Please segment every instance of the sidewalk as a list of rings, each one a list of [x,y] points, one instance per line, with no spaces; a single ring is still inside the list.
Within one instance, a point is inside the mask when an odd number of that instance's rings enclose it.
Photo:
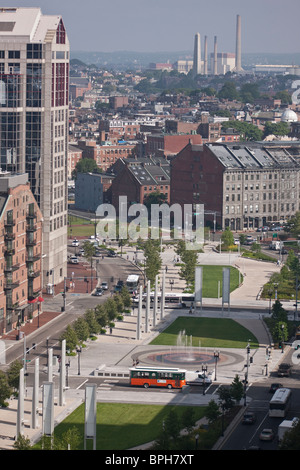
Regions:
[[[83,384],[85,377],[91,376],[96,368],[102,365],[115,370],[119,368],[127,370],[132,364],[132,355],[146,349],[153,338],[179,315],[188,315],[188,311],[179,310],[171,312],[153,329],[148,332],[142,331],[140,340],[136,340],[136,325],[137,317],[133,315],[126,316],[122,322],[117,322],[112,334],[101,335],[95,342],[89,342],[88,346],[81,356],[81,375]],[[259,263],[261,270],[258,278],[257,264],[255,269],[252,260],[243,260],[243,267],[246,274],[243,285],[232,294],[231,306],[249,306],[249,312],[236,310],[228,313],[226,305],[223,313],[213,309],[204,313],[197,311],[199,316],[232,318],[251,331],[258,339],[260,346],[255,352],[254,363],[251,367],[251,381],[255,382],[267,378],[264,374],[266,360],[265,353],[265,347],[270,344],[270,339],[263,324],[260,313],[256,312],[254,306],[268,309],[268,301],[258,301],[257,297],[261,286],[277,268],[269,263]],[[0,410],[0,448],[11,449],[16,431],[16,420],[17,400],[11,400],[9,408],[5,410]],[[146,396],[154,403],[181,403],[200,405],[208,402],[211,396],[199,394],[175,394],[171,391],[166,394],[158,394],[154,392]],[[145,402],[145,396],[143,391],[139,392],[125,391],[119,392],[111,391],[109,385],[105,384],[107,388],[99,387],[97,393],[98,401],[114,401]],[[55,405],[55,423],[59,422],[81,403],[84,399],[84,390],[66,390],[66,402],[64,406]],[[230,363],[222,368],[218,366],[218,381],[226,383],[232,383],[234,373],[243,374],[245,351],[228,351],[228,354],[235,354],[238,358],[233,368]],[[177,288],[184,289],[184,282],[179,278],[178,269],[174,264],[174,249],[168,248],[162,254],[164,270],[167,265],[166,280],[174,279]],[[38,329],[38,321],[40,328],[55,318],[62,312],[52,312],[48,308],[20,330],[25,333],[26,337]],[[204,264],[223,264],[226,258],[212,252],[211,248],[207,247],[204,254],[199,256]],[[87,263],[83,265],[68,265],[68,277],[74,272],[74,277],[83,277],[89,273],[89,267]],[[35,430],[31,428],[31,423],[26,421],[24,434],[33,440],[41,433],[41,429]],[[269,371],[277,367],[278,362],[282,360],[284,356],[280,351],[273,351]],[[74,292],[79,294],[86,295],[86,282],[76,282]],[[25,413],[26,419],[30,420],[31,412],[30,390],[27,391],[29,395],[25,401]],[[222,299],[204,299],[203,305],[222,306]],[[69,375],[77,375],[77,357],[71,359]],[[135,249],[129,249],[123,258],[129,257],[129,262],[134,262]],[[15,340],[17,331],[9,333],[3,340]],[[55,296],[63,291],[63,285],[58,285],[55,290]],[[45,304],[50,305],[52,296],[45,295]],[[237,264],[241,260],[231,256],[231,262]],[[136,256],[141,259],[141,252]]]

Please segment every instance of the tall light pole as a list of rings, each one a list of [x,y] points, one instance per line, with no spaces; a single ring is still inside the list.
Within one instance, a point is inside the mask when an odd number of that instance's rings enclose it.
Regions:
[[[216,382],[217,378],[217,363],[219,358],[220,352],[218,351],[214,351],[215,367],[215,379],[214,379]]]
[[[203,395],[205,395],[205,383],[206,375],[205,375],[207,371],[207,366],[202,366],[202,372],[204,373],[203,378]]]

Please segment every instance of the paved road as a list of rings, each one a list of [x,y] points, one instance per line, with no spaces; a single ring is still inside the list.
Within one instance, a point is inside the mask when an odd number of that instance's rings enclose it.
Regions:
[[[149,344],[153,338],[179,315],[189,315],[187,311],[170,311],[157,326],[147,333],[143,330],[138,341],[136,337],[136,315],[126,316],[123,322],[117,322],[112,334],[100,336],[95,342],[91,340],[80,356],[80,373],[82,383],[100,370],[106,369],[110,372],[127,371],[135,357],[148,362],[153,349]],[[231,310],[220,310],[221,299],[205,299],[203,310],[194,314],[201,316],[233,318],[241,323],[257,337],[261,345],[254,353],[254,362],[251,368],[251,381],[262,381],[265,376],[265,346],[269,344],[270,340],[261,320],[262,312],[267,312],[268,302],[257,300],[260,288],[257,276],[258,270],[252,269],[252,263],[245,259],[243,267],[246,274],[242,288],[237,290],[231,302]],[[149,402],[154,403],[203,404],[208,402],[209,395],[172,392],[160,393],[151,390],[146,396],[144,391],[110,392],[100,389],[97,394],[98,400],[103,401]],[[43,326],[28,335],[27,341],[35,341],[38,345],[37,335],[50,336],[57,339],[62,326],[71,321],[89,305],[100,300],[84,294],[76,295],[76,292],[67,292],[67,311],[51,322],[48,327]],[[218,382],[231,383],[235,374],[244,375],[245,350],[221,351],[225,360],[218,365]],[[142,254],[129,249],[122,259],[106,259],[98,265],[100,277],[110,277],[117,265],[119,274],[121,269],[136,269],[134,256],[138,261]],[[10,438],[15,436],[16,400],[12,400],[9,409],[0,411],[1,428],[0,435],[9,437],[5,439],[0,437],[0,447],[9,448],[13,443]],[[55,419],[57,423],[84,399],[84,387],[65,391],[65,406],[55,406]],[[176,281],[177,287],[182,287],[174,261],[174,251],[169,248],[162,253],[164,267],[168,267],[168,276],[177,276]],[[217,264],[223,264],[228,256],[214,253],[212,246],[206,248],[201,261]],[[272,271],[276,272],[277,267],[266,263],[258,263],[259,269],[262,273],[259,282],[264,283]],[[51,307],[59,313],[61,296],[52,298],[45,298],[44,311]],[[78,357],[70,359],[69,376],[78,376]],[[269,372],[283,358],[280,352],[274,350],[269,367]],[[33,439],[41,434],[41,430],[35,430],[26,425],[25,434]],[[27,389],[28,396],[25,407],[30,416],[31,390]],[[19,356],[22,355],[22,341],[15,343]],[[236,264],[241,260],[232,256],[229,263]],[[44,362],[42,373],[46,374]],[[242,305],[245,309],[233,308]],[[206,304],[213,308],[205,309]],[[7,354],[11,354],[12,349],[9,349]],[[245,292],[249,294],[245,300]],[[4,344],[9,345],[8,339]]]

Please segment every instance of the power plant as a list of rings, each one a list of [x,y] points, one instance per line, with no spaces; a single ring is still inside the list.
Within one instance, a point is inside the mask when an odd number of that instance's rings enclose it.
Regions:
[[[222,52],[218,54],[218,49],[217,36],[214,36],[214,48],[213,53],[210,54],[210,73],[214,75],[222,75],[231,72],[242,73],[243,71],[241,64],[241,19],[240,15],[237,15],[236,30],[236,50],[235,54]],[[194,47],[193,72],[194,76],[201,74],[208,75],[208,69],[207,36],[205,36],[204,43],[204,61],[201,60],[201,46],[200,35],[198,32],[195,36]]]

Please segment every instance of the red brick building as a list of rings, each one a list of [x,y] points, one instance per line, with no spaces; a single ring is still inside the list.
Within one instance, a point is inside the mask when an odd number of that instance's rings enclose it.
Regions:
[[[202,139],[201,135],[197,134],[174,134],[154,134],[147,136],[147,141],[145,147],[145,154],[148,155],[162,155],[162,154],[166,156],[170,155],[174,155],[181,151],[192,139],[193,144],[202,144]]]
[[[193,204],[196,210],[196,204],[204,204],[205,219],[212,221],[216,216],[216,222],[223,229],[228,226],[231,230],[244,230],[253,229],[274,223],[278,224],[286,221],[300,209],[299,199],[300,195],[300,147],[299,142],[252,142],[248,141],[233,143],[209,143],[202,146],[189,144],[171,161],[171,204]]]
[[[0,335],[8,332],[30,318],[36,315],[38,311],[38,299],[42,289],[42,215],[33,195],[27,182],[27,174],[13,175],[4,173],[0,175]]]
[[[79,141],[78,143],[79,147],[82,151],[82,158],[90,158],[94,160],[99,168],[101,168],[104,172],[120,158],[126,158],[132,154],[135,149],[135,144],[127,144],[103,145],[99,145],[94,141]]]
[[[122,160],[123,166],[121,166],[121,161],[118,162],[116,176],[113,181],[111,187],[112,203],[118,214],[119,202],[120,196],[127,196],[127,200],[128,206],[135,203],[139,203],[143,204],[145,197],[154,192],[160,192],[166,196],[166,202],[170,203],[170,184],[169,163],[164,159],[162,164],[158,163],[160,159],[156,160],[148,157],[137,159],[131,159],[128,161]]]

